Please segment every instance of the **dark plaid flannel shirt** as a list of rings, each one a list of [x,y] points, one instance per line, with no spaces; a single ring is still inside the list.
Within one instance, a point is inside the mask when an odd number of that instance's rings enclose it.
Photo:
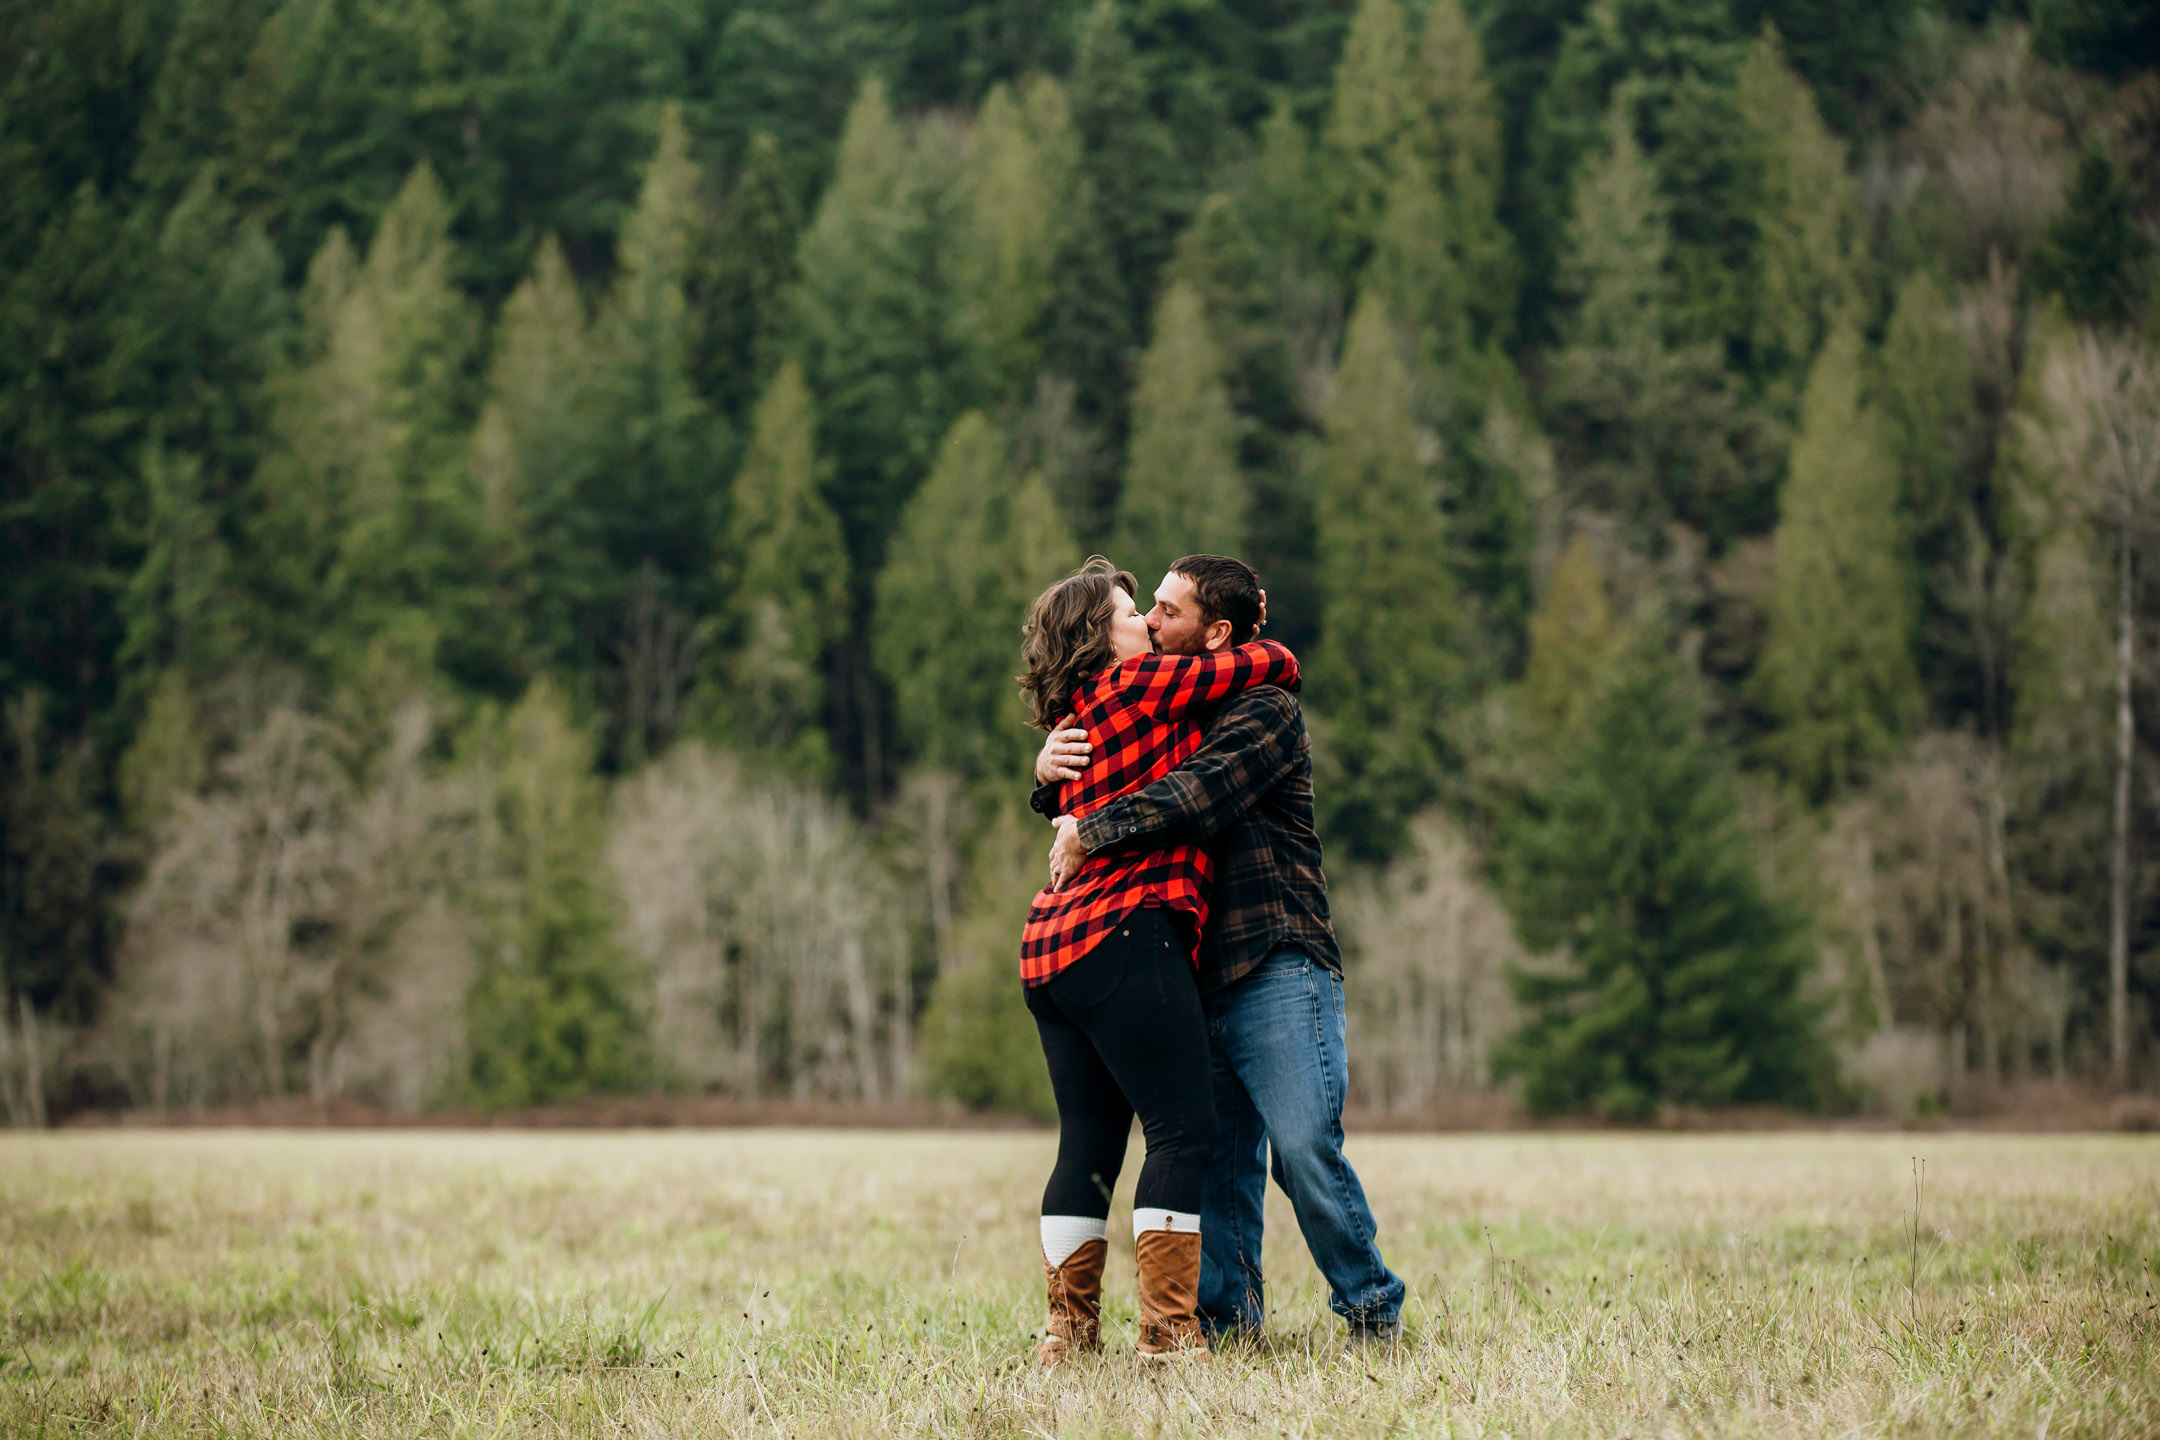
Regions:
[[[1257,685],[1298,685],[1299,665],[1289,650],[1270,640],[1202,656],[1136,656],[1106,670],[1076,696],[1075,720],[1092,735],[1094,759],[1081,779],[1061,785],[1060,813],[1086,817],[1125,794],[1163,778],[1203,743],[1199,715],[1208,707]],[[1041,890],[1032,902],[1022,936],[1021,969],[1025,984],[1043,984],[1090,951],[1133,910],[1150,902],[1187,914],[1196,935],[1204,932],[1213,864],[1199,836],[1089,858],[1061,891]]]
[[[1219,990],[1241,979],[1278,947],[1294,946],[1339,975],[1343,964],[1332,926],[1314,816],[1309,739],[1297,699],[1275,687],[1260,687],[1223,703],[1205,723],[1206,739],[1186,762],[1156,782],[1103,806],[1081,820],[1077,837],[1092,856],[1160,845],[1168,838],[1206,838],[1216,862],[1211,914],[1202,936],[1199,982],[1204,993]],[[1031,802],[1041,814],[1057,815],[1058,785],[1038,787]]]

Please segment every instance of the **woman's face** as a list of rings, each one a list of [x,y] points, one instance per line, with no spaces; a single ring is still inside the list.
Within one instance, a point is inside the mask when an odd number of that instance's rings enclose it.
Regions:
[[[1118,661],[1154,653],[1152,634],[1142,613],[1137,609],[1131,596],[1122,587],[1112,587],[1113,612],[1110,624],[1114,653]]]

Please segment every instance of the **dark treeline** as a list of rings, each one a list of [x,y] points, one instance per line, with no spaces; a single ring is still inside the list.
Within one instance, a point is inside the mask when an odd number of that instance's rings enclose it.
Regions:
[[[2150,1082],[2160,984],[2160,764],[2150,650],[2160,450],[2160,22],[2137,0],[1277,0],[1249,3],[638,0],[50,0],[0,5],[0,1092],[16,1119],[58,1103],[202,1104],[285,1093],[495,1106],[647,1087],[1041,1105],[1011,954],[1042,846],[1020,803],[1033,746],[1010,682],[1025,601],[1092,549],[1151,577],[1181,550],[1231,550],[1262,570],[1278,635],[1306,655],[1325,832],[1353,969],[1360,1091],[1401,1108],[1511,1079],[1533,1107],[1642,1115],[1668,1104],[1920,1105],[2033,1074]]]

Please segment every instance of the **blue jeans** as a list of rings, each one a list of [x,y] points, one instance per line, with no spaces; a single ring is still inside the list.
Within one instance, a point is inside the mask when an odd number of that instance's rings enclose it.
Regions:
[[[1299,950],[1278,949],[1245,978],[1204,999],[1212,1057],[1218,1136],[1203,1190],[1199,1316],[1210,1332],[1258,1329],[1266,1315],[1261,1263],[1266,1183],[1270,1169],[1288,1198],[1314,1261],[1330,1286],[1332,1310],[1355,1325],[1398,1321],[1405,1292],[1403,1281],[1385,1266],[1375,1242],[1376,1226],[1360,1183],[1342,1152],[1347,1063],[1341,979]]]

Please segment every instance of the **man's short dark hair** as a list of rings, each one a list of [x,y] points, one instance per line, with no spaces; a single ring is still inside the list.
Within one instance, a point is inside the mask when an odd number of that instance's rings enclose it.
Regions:
[[[1250,567],[1231,557],[1204,554],[1184,556],[1170,564],[1170,572],[1185,577],[1193,586],[1195,599],[1205,624],[1221,620],[1230,622],[1232,644],[1243,644],[1255,638],[1261,614],[1259,577]]]

